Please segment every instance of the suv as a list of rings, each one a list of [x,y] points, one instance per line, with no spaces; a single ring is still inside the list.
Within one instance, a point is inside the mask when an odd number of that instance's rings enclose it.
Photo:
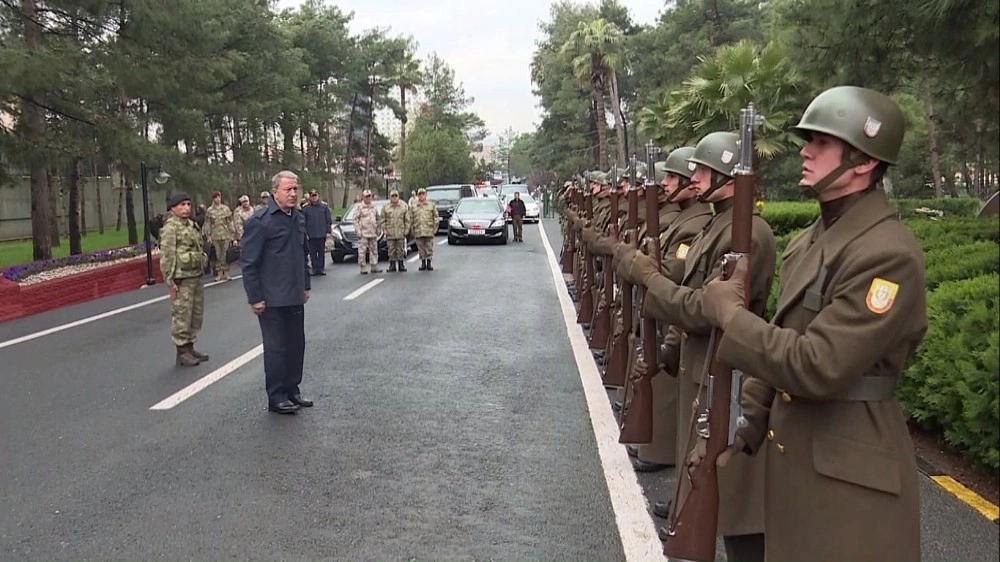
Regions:
[[[459,200],[463,198],[476,196],[475,187],[470,184],[450,184],[448,185],[438,185],[425,187],[428,200],[434,202],[438,210],[439,218],[438,231],[447,230],[449,221]]]

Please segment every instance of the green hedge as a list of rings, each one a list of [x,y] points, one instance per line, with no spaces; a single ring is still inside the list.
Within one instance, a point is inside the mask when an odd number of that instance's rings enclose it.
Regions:
[[[916,199],[898,199],[893,201],[901,217],[906,218],[913,216],[921,216],[913,210],[920,208],[926,208],[943,211],[945,218],[954,217],[975,217],[983,206],[983,202],[975,198],[960,198]]]
[[[994,470],[1000,469],[1000,407],[998,403],[1000,384],[1000,231],[1000,221],[954,216],[946,206],[904,199],[899,207],[912,209],[924,206],[945,210],[942,220],[931,220],[916,213],[904,220],[916,237],[925,253],[929,327],[925,339],[903,377],[898,395],[906,413],[924,427],[942,433],[947,444],[978,465]],[[794,202],[765,203],[763,214],[774,230],[779,258],[766,316],[772,318],[776,309],[781,267],[780,257],[789,242],[817,217],[818,207],[809,215],[809,204]],[[959,198],[955,206],[969,212],[973,207]]]
[[[946,442],[979,465],[994,470],[1000,469],[1000,402],[1000,319],[1000,275],[993,273],[977,277],[943,282],[928,297],[929,329],[921,346],[902,381],[898,396],[903,406],[910,416],[924,427],[942,432]]]

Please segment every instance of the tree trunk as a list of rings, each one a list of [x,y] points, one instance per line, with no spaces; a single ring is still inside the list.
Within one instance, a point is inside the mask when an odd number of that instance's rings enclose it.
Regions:
[[[595,125],[597,130],[598,140],[598,165],[600,170],[604,170],[608,169],[608,146],[605,99],[603,92],[595,88],[594,94],[595,106]]]
[[[617,77],[617,72],[611,71],[611,92],[612,112],[614,116],[617,144],[617,161],[620,165],[626,162],[626,153],[625,149],[626,145],[625,137],[625,133],[620,103],[621,98],[619,93]]]
[[[373,117],[375,104],[374,95],[374,81],[372,78],[369,83],[369,107],[367,129],[366,148],[365,169],[364,188],[367,189],[369,188],[372,169],[371,163],[372,153],[372,140],[374,129],[374,121]]]
[[[397,176],[402,177],[405,170],[406,144],[406,126],[408,121],[406,107],[406,87],[400,85],[400,106],[402,111],[403,117],[401,124],[399,161],[397,165]]]
[[[43,157],[35,154],[30,163],[31,198],[31,218],[33,245],[33,260],[51,259],[52,255],[52,247],[49,229],[50,214],[55,211],[50,207],[48,176]],[[40,147],[45,145],[44,139],[46,132],[44,109],[26,100],[22,104],[27,129],[27,135],[32,145]],[[25,24],[25,46],[27,51],[31,52],[37,49],[41,34],[36,7],[35,0],[22,0],[22,13]]]
[[[124,185],[126,222],[127,222],[128,243],[135,246],[139,241],[135,213],[134,190],[131,178],[126,178]]]
[[[77,255],[82,253],[81,240],[81,201],[80,168],[81,158],[78,156],[71,159],[68,178],[68,196],[69,200],[68,211],[68,228],[70,251],[70,255]]]
[[[103,210],[103,204],[101,183],[99,174],[94,174],[95,186],[95,196],[98,225],[99,234],[104,234],[105,230],[105,222]]]
[[[124,172],[119,172],[118,206],[117,204],[116,232],[121,232],[123,217],[123,212],[125,204],[125,192],[126,188]]]
[[[51,169],[46,169],[47,182],[49,187],[48,193],[49,207],[51,211],[49,215],[49,233],[52,247],[61,247],[61,242],[60,219],[59,213],[61,209],[61,181],[58,189],[53,185]]]
[[[351,149],[352,145],[354,122],[354,116],[357,104],[358,95],[356,91],[353,98],[351,111],[349,115],[349,121],[346,134],[345,155],[342,170],[344,182],[344,193],[341,207],[346,209],[349,205],[350,181],[349,183],[352,153]]]
[[[928,136],[930,156],[930,161],[933,177],[934,195],[939,198],[943,196],[943,188],[941,179],[940,154],[937,136],[936,117],[933,104],[932,95],[928,93],[926,99],[926,108],[928,123]]]

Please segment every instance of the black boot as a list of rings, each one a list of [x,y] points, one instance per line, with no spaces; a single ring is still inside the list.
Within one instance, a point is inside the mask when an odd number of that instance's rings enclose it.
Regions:
[[[422,258],[420,267],[418,269],[422,271],[426,270],[427,268],[427,266],[428,260]]]
[[[404,264],[404,260],[400,260],[399,262],[398,260],[398,271],[401,272],[406,272],[407,270]]]
[[[426,270],[429,271],[433,271],[433,268],[431,264],[431,259],[428,259],[427,261]]]
[[[392,260],[394,261],[390,261],[390,264],[387,270],[389,272],[396,272],[397,268],[396,261]]]

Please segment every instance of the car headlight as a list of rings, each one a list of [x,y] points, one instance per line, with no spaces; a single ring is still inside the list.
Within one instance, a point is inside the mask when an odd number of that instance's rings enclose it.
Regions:
[[[458,228],[462,228],[463,226],[461,222],[456,218],[455,219],[454,217],[449,220],[449,224],[451,227]]]
[[[331,235],[334,239],[343,241],[343,236],[342,232],[339,228],[335,228],[331,230]]]
[[[500,215],[500,216],[493,220],[491,224],[491,227],[501,227],[505,226],[505,219],[504,215]]]

